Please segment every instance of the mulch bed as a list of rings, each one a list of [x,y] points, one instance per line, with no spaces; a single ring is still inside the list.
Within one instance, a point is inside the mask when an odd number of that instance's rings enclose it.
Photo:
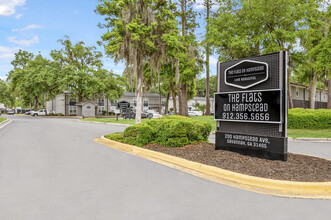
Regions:
[[[206,143],[197,143],[199,144],[189,145],[182,147],[163,147],[162,145],[152,144],[145,145],[143,148],[160,152],[200,163],[217,167],[231,171],[253,176],[279,180],[284,180],[306,182],[327,182],[331,181],[331,161],[315,157],[290,153],[288,156],[288,161],[270,160],[253,157],[234,152],[223,150],[215,150],[215,145]]]

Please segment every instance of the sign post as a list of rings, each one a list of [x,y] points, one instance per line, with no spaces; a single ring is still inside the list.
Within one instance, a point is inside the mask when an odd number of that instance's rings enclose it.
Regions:
[[[281,52],[226,62],[218,63],[217,88],[217,93],[215,93],[215,120],[217,120],[216,142],[215,148],[235,151],[246,154],[271,159],[287,160],[287,148],[288,144],[287,135],[287,53],[283,51]]]

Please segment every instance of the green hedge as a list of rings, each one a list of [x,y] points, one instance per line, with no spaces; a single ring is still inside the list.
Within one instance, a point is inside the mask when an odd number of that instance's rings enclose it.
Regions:
[[[122,142],[138,146],[143,146],[149,143],[154,143],[161,144],[168,147],[178,147],[202,141],[208,142],[208,137],[211,131],[211,126],[208,122],[194,120],[183,116],[171,115],[172,116],[161,117],[163,118],[152,119],[136,125],[131,126],[125,129],[124,133],[120,133],[108,135],[106,137],[113,140]]]
[[[288,128],[294,128],[301,129],[305,128],[310,129],[326,129],[331,128],[331,110],[329,109],[319,109],[315,110],[311,109],[293,108],[295,109],[290,109],[288,112]]]

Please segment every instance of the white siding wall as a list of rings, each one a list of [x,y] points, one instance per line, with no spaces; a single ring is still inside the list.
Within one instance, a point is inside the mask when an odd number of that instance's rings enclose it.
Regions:
[[[58,113],[63,113],[61,114],[65,115],[65,95],[63,94],[59,94],[61,95],[57,95],[55,98],[55,104],[54,102],[55,107],[54,110],[55,108],[55,113],[60,114]]]
[[[82,108],[82,115],[85,117],[95,117],[96,115],[95,109],[95,105],[91,103],[87,103],[83,105]]]

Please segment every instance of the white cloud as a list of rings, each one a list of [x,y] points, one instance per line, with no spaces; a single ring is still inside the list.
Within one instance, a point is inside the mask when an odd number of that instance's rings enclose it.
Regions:
[[[3,59],[7,59],[15,57],[14,56],[14,54],[10,53],[6,53],[4,54],[0,54],[0,60]]]
[[[194,5],[194,9],[199,10],[204,10],[206,9],[204,5],[205,0],[196,0],[196,3]],[[211,8],[212,11],[216,11],[219,7],[219,2],[218,4],[216,0],[211,0],[212,7]]]
[[[0,46],[0,53],[8,53],[13,52],[13,49],[12,48]]]
[[[4,81],[6,81],[7,77],[8,76],[0,76],[0,79]]]
[[[22,14],[18,14],[14,17],[17,19],[19,19],[24,15]]]
[[[209,62],[210,66],[216,67],[218,60],[217,58],[213,56],[209,56]]]
[[[20,48],[13,48],[0,46],[0,60],[3,59],[10,59],[14,58],[14,53]],[[3,66],[0,68],[0,72],[1,70]]]
[[[30,46],[34,44],[39,43],[39,39],[37,35],[35,35],[32,39],[28,40],[25,39],[21,40],[17,40],[17,37],[13,36],[7,38],[7,39],[10,43],[14,43],[22,46]]]
[[[15,10],[17,6],[22,6],[24,5],[26,0],[0,0],[0,16],[7,16],[15,14]]]
[[[13,32],[22,32],[34,29],[39,29],[43,27],[41,26],[36,24],[32,24],[30,25],[29,25],[21,29],[12,29]]]

